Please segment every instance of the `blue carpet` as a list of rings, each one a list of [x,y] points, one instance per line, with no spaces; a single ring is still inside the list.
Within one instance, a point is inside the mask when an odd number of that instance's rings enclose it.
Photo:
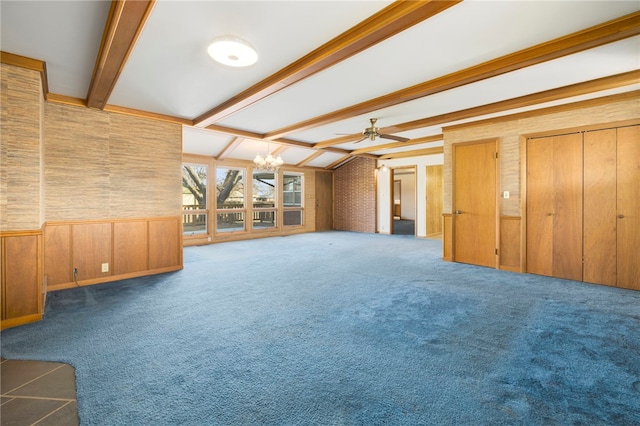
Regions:
[[[441,262],[441,242],[404,236],[329,232],[185,248],[184,271],[49,293],[45,321],[2,331],[2,357],[66,362],[76,367],[79,414],[82,425],[605,425],[640,425],[640,292],[452,263]]]

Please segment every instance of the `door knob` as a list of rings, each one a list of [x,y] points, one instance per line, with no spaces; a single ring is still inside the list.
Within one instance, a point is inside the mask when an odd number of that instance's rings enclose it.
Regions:
[[[455,213],[456,214],[460,215],[460,214],[464,213],[460,210],[456,210]]]
[[[623,214],[618,214],[617,217],[621,219],[625,217]]]

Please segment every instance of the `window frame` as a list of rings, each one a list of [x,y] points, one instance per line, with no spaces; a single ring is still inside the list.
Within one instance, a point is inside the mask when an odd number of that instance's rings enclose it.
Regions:
[[[214,213],[213,228],[214,235],[224,235],[242,233],[248,232],[247,218],[248,216],[248,202],[247,204],[248,193],[246,185],[247,173],[247,167],[228,165],[219,165],[215,164],[215,190],[212,194],[212,196],[215,200],[213,209]],[[218,195],[218,171],[222,169],[231,170],[238,170],[242,175],[242,183],[243,187],[242,192],[242,208],[220,208],[217,201]],[[239,227],[226,230],[222,228],[219,228],[219,215],[226,214],[241,215],[242,219],[242,228]]]
[[[281,188],[282,192],[282,222],[283,228],[304,227],[305,225],[305,214],[304,216],[305,208],[304,204],[305,192],[305,172],[289,171],[283,171]],[[288,192],[293,192],[294,204],[296,200],[295,194],[298,192],[296,190],[290,191],[285,191],[286,179],[288,177],[300,177],[300,200],[299,205],[285,205],[285,194]],[[300,223],[293,224],[289,225],[285,223],[285,218],[288,212],[294,212],[299,210],[300,218]]]
[[[182,176],[184,176],[184,168],[187,166],[196,166],[206,168],[206,174],[205,185],[206,189],[205,198],[205,208],[196,208],[189,210],[184,208],[185,204],[183,199],[182,208],[182,232],[183,238],[190,238],[197,239],[211,235],[210,217],[211,209],[210,193],[211,171],[212,169],[211,164],[203,161],[183,159],[182,166]],[[205,228],[204,231],[185,231],[185,220],[186,216],[196,216],[199,215],[203,215]],[[184,192],[184,186],[182,186],[183,190]],[[183,191],[183,197],[185,194]]]
[[[280,198],[279,195],[279,190],[280,175],[278,171],[265,171],[258,168],[253,168],[251,174],[252,178],[251,193],[251,214],[252,218],[251,223],[251,229],[257,232],[263,232],[278,229],[279,227],[279,220],[280,216],[279,212],[280,208],[279,203]],[[272,173],[274,182],[273,187],[273,207],[255,207],[256,200],[254,191],[255,175],[260,173]],[[273,226],[255,226],[256,220],[259,220],[260,214],[273,213]]]

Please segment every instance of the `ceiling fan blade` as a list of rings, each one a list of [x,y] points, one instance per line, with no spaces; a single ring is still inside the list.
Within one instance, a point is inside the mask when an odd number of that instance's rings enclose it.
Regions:
[[[409,138],[402,137],[393,135],[381,134],[379,134],[380,139],[381,138],[393,140],[401,142],[406,142],[410,140]]]
[[[359,143],[369,138],[367,137],[365,137],[361,139],[354,142],[355,143]]]

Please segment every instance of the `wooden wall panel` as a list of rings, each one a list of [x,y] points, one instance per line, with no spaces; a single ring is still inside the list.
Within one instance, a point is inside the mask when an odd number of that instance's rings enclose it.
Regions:
[[[148,264],[148,221],[132,221],[130,222],[117,222],[113,224],[113,275],[125,274],[142,271],[149,269]]]
[[[77,280],[79,281],[97,279],[111,275],[111,270],[112,260],[111,256],[112,250],[112,223],[87,223],[85,224],[74,224],[72,227],[73,249],[73,254],[72,267],[78,269]],[[109,264],[109,272],[102,272],[102,266],[103,262]]]
[[[43,204],[41,197],[41,162],[42,148],[41,126],[42,116],[41,109],[44,103],[39,72],[0,63],[0,95],[2,131],[0,133],[0,212],[0,231],[34,230],[41,228]]]
[[[443,129],[444,137],[444,204],[443,209],[445,213],[450,213],[452,204],[452,170],[451,165],[452,144],[468,141],[500,137],[500,168],[501,192],[506,190],[510,192],[510,198],[500,200],[500,214],[506,216],[521,216],[520,173],[520,156],[519,152],[520,136],[528,134],[568,128],[582,127],[600,123],[607,123],[626,120],[637,120],[640,109],[640,99],[622,101],[615,101],[605,105],[601,105],[566,111],[547,113],[532,117],[505,119],[451,127]]]
[[[521,257],[521,217],[504,216],[500,218],[500,245],[499,249],[500,269],[502,269],[517,272],[522,272]]]
[[[443,214],[443,260],[448,261],[453,261],[453,219],[452,214]]]
[[[42,269],[38,266],[39,256],[39,235],[22,236],[4,237],[3,270],[3,311],[2,320],[27,316],[40,313],[40,281],[39,274]]]
[[[47,285],[54,285],[71,282],[73,280],[72,269],[73,269],[71,255],[71,225],[66,224],[61,225],[45,226],[44,233],[44,268],[47,279]]]
[[[153,270],[174,267],[182,264],[181,224],[180,219],[173,218],[165,220],[153,220],[149,221],[149,269]]]

